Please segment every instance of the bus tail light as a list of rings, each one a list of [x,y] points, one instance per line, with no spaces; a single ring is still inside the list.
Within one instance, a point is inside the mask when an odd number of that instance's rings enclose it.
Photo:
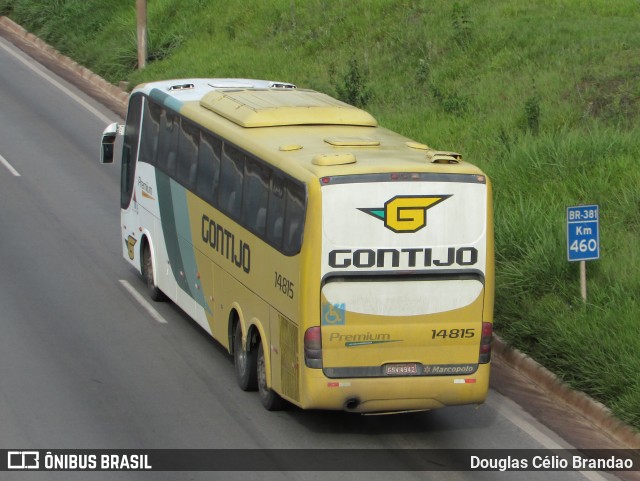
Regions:
[[[322,369],[322,349],[321,328],[317,326],[307,329],[304,335],[304,351],[305,363],[307,367]]]
[[[492,323],[488,322],[483,322],[482,327],[482,334],[480,346],[479,357],[479,363],[484,364],[489,362],[491,358],[492,327]]]

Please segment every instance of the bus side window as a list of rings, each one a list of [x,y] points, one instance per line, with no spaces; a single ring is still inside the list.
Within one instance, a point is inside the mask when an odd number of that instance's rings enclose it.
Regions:
[[[282,245],[284,225],[285,210],[284,179],[280,176],[274,173],[271,180],[271,187],[269,193],[269,198],[267,218],[267,241],[280,250]]]
[[[180,129],[180,136],[178,146],[177,179],[191,190],[195,187],[196,179],[198,155],[198,148],[200,133],[199,129],[182,118]]]
[[[144,106],[141,138],[140,153],[139,160],[146,163],[155,164],[156,158],[160,125],[160,121],[162,110],[160,106],[152,102],[147,99]]]
[[[172,112],[165,110],[161,114],[160,135],[158,145],[158,151],[157,164],[159,168],[172,177],[175,175],[177,160],[177,150],[179,125],[178,117]]]
[[[211,203],[215,203],[217,196],[220,172],[222,141],[215,137],[202,133],[198,153],[197,182],[196,193],[205,200]]]
[[[286,197],[286,207],[284,231],[284,240],[283,251],[286,253],[296,253],[301,249],[305,209],[305,193],[303,187],[292,182],[287,182]]]
[[[221,175],[218,202],[220,209],[234,219],[239,219],[241,211],[244,170],[245,155],[225,142],[222,151]]]
[[[270,170],[257,162],[248,158],[245,165],[245,182],[243,190],[242,215],[241,223],[261,236],[264,235],[266,224],[267,202],[268,202]]]

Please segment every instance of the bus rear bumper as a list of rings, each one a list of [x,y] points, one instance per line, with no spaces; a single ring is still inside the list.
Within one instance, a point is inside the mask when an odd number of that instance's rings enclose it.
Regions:
[[[490,364],[482,364],[473,375],[461,376],[407,376],[374,378],[329,379],[319,370],[307,369],[305,378],[306,382],[303,391],[308,394],[299,403],[300,407],[307,409],[341,410],[358,413],[380,413],[427,410],[456,405],[477,404],[484,402],[488,393]]]

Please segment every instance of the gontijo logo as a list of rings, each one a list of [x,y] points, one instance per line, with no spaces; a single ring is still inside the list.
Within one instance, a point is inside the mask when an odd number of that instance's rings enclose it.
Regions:
[[[360,208],[358,209],[376,218],[384,221],[384,226],[396,233],[413,233],[418,231],[427,225],[427,215],[426,211],[436,205],[452,196],[450,195],[432,195],[430,196],[396,196],[385,202],[384,207],[372,208]]]

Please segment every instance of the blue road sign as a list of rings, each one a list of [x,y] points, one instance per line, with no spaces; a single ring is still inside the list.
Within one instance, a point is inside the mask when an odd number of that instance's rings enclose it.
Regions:
[[[599,248],[599,205],[584,205],[578,206],[567,207],[567,253],[569,261],[578,261],[599,259],[600,255]]]

